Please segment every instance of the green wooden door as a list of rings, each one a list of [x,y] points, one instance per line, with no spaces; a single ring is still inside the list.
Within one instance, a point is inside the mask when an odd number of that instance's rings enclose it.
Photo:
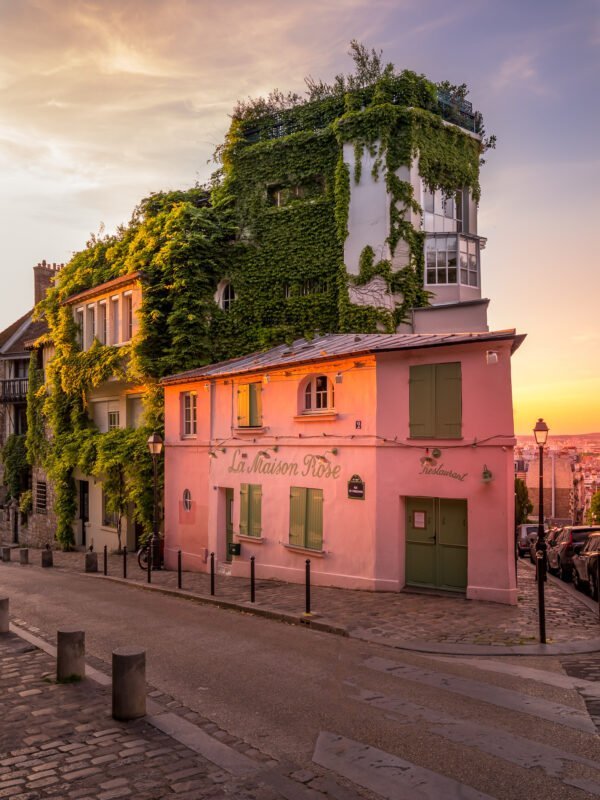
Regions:
[[[411,497],[406,499],[406,584],[410,585],[464,591],[467,584],[467,500]]]
[[[233,512],[234,490],[230,488],[226,488],[225,491],[226,519],[226,554],[225,559],[229,562],[233,559],[229,553],[229,544],[233,542]]]

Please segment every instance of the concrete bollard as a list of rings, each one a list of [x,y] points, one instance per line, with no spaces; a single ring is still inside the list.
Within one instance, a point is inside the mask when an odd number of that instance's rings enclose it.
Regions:
[[[19,550],[20,564],[23,565],[28,565],[29,563],[29,551],[27,548],[23,548]]]
[[[126,721],[136,719],[146,714],[145,650],[132,646],[126,646],[114,650],[112,656],[112,715],[115,720]]]
[[[86,552],[85,557],[85,573],[98,573],[98,554],[95,552]]]
[[[0,597],[0,634],[4,634],[9,632],[9,597]]]
[[[85,633],[79,627],[67,627],[57,630],[57,682],[69,682],[82,680],[85,676]]]
[[[6,562],[10,562],[11,560],[11,548],[9,547],[4,547],[4,545],[1,549],[2,557],[2,561]]]
[[[44,549],[41,554],[41,566],[45,568],[53,566],[53,552],[49,549]]]

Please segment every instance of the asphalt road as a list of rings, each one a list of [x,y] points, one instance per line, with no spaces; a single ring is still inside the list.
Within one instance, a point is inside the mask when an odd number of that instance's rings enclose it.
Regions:
[[[235,612],[218,609],[72,573],[0,564],[0,594],[11,597],[11,614],[49,634],[64,625],[81,625],[86,632],[86,652],[110,664],[112,649],[130,643],[147,649],[147,681],[226,729],[276,757],[310,769],[317,741],[322,751],[330,746],[324,732],[340,736],[337,755],[319,754],[333,770],[387,796],[369,772],[381,775],[383,769],[364,764],[365,775],[355,773],[356,754],[346,741],[358,742],[432,772],[419,774],[430,792],[421,796],[445,800],[446,788],[436,789],[436,776],[443,775],[484,794],[455,795],[516,800],[538,796],[563,800],[600,796],[600,770],[592,767],[600,761],[599,739],[577,691],[569,683],[556,658],[489,658],[485,671],[463,657],[454,661],[402,652]],[[521,667],[536,668],[544,673],[520,673]],[[570,756],[590,761],[577,764]]]

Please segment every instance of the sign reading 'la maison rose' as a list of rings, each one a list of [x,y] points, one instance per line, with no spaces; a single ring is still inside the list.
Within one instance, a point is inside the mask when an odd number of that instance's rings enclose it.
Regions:
[[[228,469],[229,473],[293,476],[336,479],[340,477],[341,465],[334,466],[326,462],[321,461],[316,455],[308,453],[303,459],[302,464],[292,461],[287,461],[277,458],[266,458],[257,454],[251,462],[243,459],[240,449],[236,449],[233,454],[232,462]]]

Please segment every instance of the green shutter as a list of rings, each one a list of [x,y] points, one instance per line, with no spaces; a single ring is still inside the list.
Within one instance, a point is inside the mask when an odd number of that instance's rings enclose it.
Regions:
[[[261,517],[261,510],[262,488],[260,485],[251,485],[249,488],[249,496],[250,500],[249,505],[249,523],[248,527],[250,536],[260,537],[262,532]]]
[[[430,438],[435,436],[435,401],[435,379],[434,364],[410,366],[409,389],[409,412],[410,438]]]
[[[306,508],[306,498],[307,490],[299,487],[290,487],[290,524],[289,543],[292,545],[305,546]]]
[[[249,525],[248,527],[249,505],[249,488],[248,484],[241,484],[240,489],[240,513],[239,532],[243,535],[248,535]]]
[[[307,489],[307,514],[306,537],[306,546],[311,549],[322,550],[323,536],[323,491],[320,489]]]
[[[435,413],[436,421],[435,434],[436,438],[460,438],[462,434],[462,402],[461,379],[461,362],[452,363],[440,364],[435,365]]]
[[[249,426],[258,427],[262,425],[262,387],[260,383],[249,384]]]
[[[238,386],[238,419],[237,423],[238,427],[248,427],[250,424],[250,414],[249,391],[249,384],[242,384]]]

